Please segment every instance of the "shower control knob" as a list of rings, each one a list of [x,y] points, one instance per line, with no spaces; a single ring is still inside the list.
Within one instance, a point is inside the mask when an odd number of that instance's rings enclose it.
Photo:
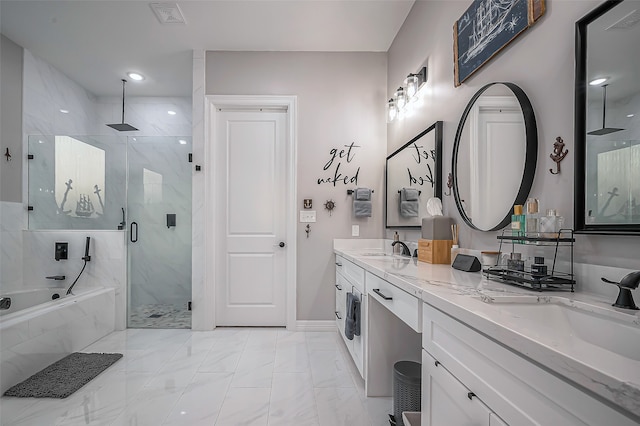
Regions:
[[[282,242],[282,241],[278,244],[281,248],[285,247],[285,242]]]

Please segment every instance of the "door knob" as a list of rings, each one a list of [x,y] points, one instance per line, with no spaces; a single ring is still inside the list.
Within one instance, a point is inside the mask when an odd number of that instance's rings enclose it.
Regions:
[[[281,248],[285,247],[285,242],[282,242],[282,241],[278,244]]]

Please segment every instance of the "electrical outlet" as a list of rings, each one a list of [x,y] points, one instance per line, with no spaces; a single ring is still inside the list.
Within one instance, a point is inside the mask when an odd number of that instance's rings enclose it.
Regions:
[[[358,237],[359,235],[359,225],[352,225],[352,230],[351,235],[354,237]]]

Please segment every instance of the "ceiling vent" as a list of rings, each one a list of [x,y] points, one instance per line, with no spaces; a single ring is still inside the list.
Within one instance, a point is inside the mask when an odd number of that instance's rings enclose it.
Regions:
[[[150,6],[154,12],[157,18],[161,24],[186,24],[185,19],[179,7],[176,3],[150,3]]]
[[[640,22],[640,10],[634,10],[604,30],[623,30],[628,29],[634,26]]]

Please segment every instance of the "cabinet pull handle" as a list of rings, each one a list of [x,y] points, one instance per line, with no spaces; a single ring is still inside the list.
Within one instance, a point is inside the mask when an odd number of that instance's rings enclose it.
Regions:
[[[336,262],[335,261],[335,265],[341,267],[342,265],[342,263]]]
[[[436,368],[437,367],[441,364],[440,362],[436,360],[434,364],[435,364]]]
[[[339,315],[338,311],[335,311],[335,316],[336,314],[337,319],[342,319]]]
[[[474,392],[468,392],[467,396],[471,401],[473,397],[476,396]]]
[[[342,287],[341,287],[337,284],[335,284],[336,289],[340,291],[342,291]]]
[[[392,300],[392,297],[388,296],[385,296],[382,292],[381,294],[380,289],[372,289],[373,292],[377,294],[385,300]]]

